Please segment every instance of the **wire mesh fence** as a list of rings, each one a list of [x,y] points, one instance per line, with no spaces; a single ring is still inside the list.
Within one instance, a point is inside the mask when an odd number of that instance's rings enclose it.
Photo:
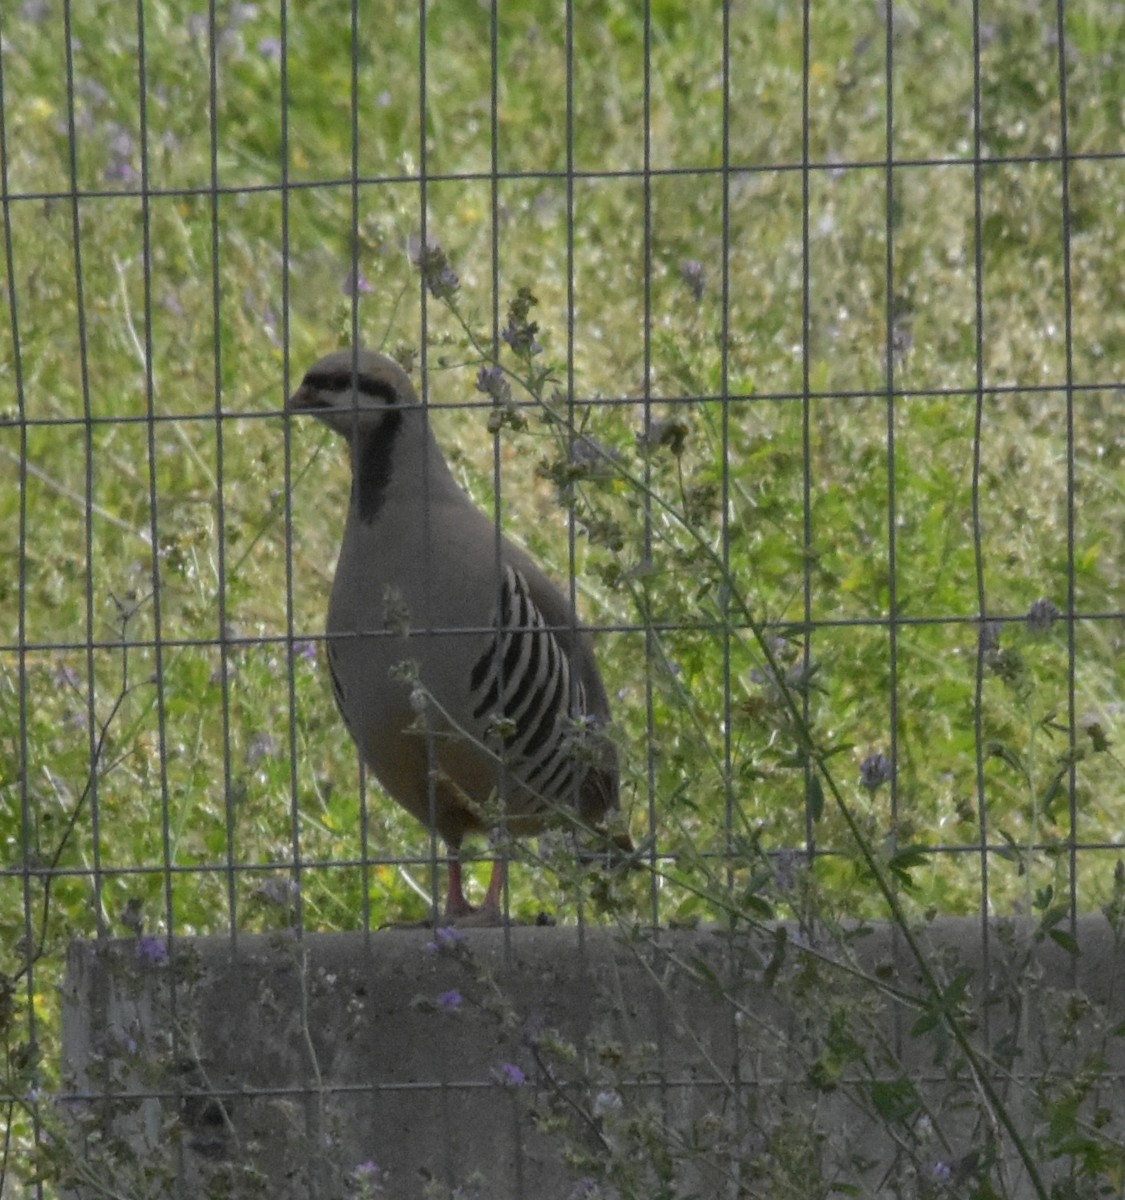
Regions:
[[[341,345],[380,349],[408,369],[457,482],[559,585],[593,636],[612,711],[623,815],[639,870],[590,870],[564,832],[468,844],[482,858],[512,858],[504,905],[513,920],[662,927],[769,916],[854,918],[1034,914],[1060,934],[1119,899],[1122,841],[1122,427],[1125,327],[1121,274],[1125,22],[1117,6],[746,4],[307,5],[26,3],[0,12],[0,111],[5,273],[0,448],[4,476],[0,739],[6,1135],[3,1174],[31,1180],[45,1096],[59,1091],[57,987],[70,940],[127,935],[156,960],[190,935],[373,930],[440,914],[447,849],[366,776],[331,694],[325,616],[351,488],[346,444],[284,410],[309,366]]]

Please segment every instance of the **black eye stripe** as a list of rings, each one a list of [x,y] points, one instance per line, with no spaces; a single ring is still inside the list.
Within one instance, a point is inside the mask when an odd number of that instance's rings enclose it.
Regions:
[[[347,370],[332,370],[320,372],[309,372],[305,377],[303,383],[307,386],[318,391],[340,393],[351,391],[354,381],[355,389],[361,394],[393,404],[398,403],[400,398],[396,390],[385,382],[361,375],[357,377]]]

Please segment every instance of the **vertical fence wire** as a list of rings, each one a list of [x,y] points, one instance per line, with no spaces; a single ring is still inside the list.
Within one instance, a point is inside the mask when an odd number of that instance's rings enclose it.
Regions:
[[[1076,927],[1078,871],[1077,847],[1079,842],[1076,737],[1077,718],[1076,687],[1077,660],[1076,625],[1075,503],[1077,483],[1075,471],[1074,355],[1072,275],[1070,156],[1067,75],[1068,44],[1065,17],[1065,0],[1057,0],[1055,33],[1058,74],[1060,199],[1060,233],[1062,260],[1064,347],[1065,361],[1066,541],[1067,682],[1068,768],[1068,883],[1069,919],[1072,936]]]
[[[990,899],[989,862],[990,830],[986,799],[984,713],[984,653],[988,614],[980,501],[981,457],[985,397],[984,316],[984,272],[981,50],[981,18],[979,0],[973,1],[973,187],[974,347],[975,394],[973,416],[971,492],[973,549],[977,596],[978,635],[974,677],[973,728],[976,805],[978,820],[980,892],[980,919],[983,969],[987,974],[991,966]],[[982,1020],[987,1045],[989,1041],[991,1017],[986,1007]]]
[[[360,262],[361,235],[360,230],[361,196],[360,173],[362,126],[360,103],[361,39],[360,35],[359,0],[352,0],[350,22],[350,204],[351,269],[345,285],[349,291],[349,340],[355,356],[362,343],[360,328],[359,305],[364,277]],[[363,892],[363,929],[369,934],[371,926],[370,873],[365,803],[362,807],[363,840],[360,869]],[[361,760],[363,754],[357,754],[359,787],[364,788],[365,771]]]
[[[489,348],[495,361],[500,352],[500,312],[502,277],[501,267],[500,138],[499,89],[500,85],[499,24],[499,7],[493,4],[489,16],[488,34],[489,52],[489,95],[488,100],[490,141],[489,150],[489,278],[491,282]],[[501,543],[502,535],[502,433],[498,427],[492,437],[492,469],[495,570],[494,590],[499,611],[501,607],[502,589]],[[507,920],[512,912],[510,880],[507,869],[509,858],[507,846],[494,847],[494,854],[503,859],[505,866],[503,892],[500,898],[501,910]],[[509,962],[512,950],[509,927],[505,924],[505,959]],[[504,670],[497,650],[497,678],[502,683]]]
[[[215,428],[215,480],[216,528],[215,547],[217,571],[216,606],[216,634],[219,650],[219,676],[222,738],[222,778],[224,797],[226,856],[226,889],[229,918],[229,935],[233,946],[237,939],[239,908],[235,866],[238,857],[235,838],[236,822],[232,751],[230,628],[227,607],[228,579],[225,441],[221,259],[219,136],[219,79],[217,14],[215,0],[210,0],[207,17],[209,176],[212,335],[213,343],[212,379]]]
[[[651,74],[652,68],[652,16],[650,0],[645,1],[643,19],[643,77],[642,158],[644,275],[642,299],[643,311],[642,340],[641,425],[645,442],[651,441],[653,422],[652,355],[653,320],[651,284],[653,257],[653,201],[651,172],[652,152]],[[653,669],[659,653],[650,619],[646,619],[644,656],[646,665],[644,683],[646,746],[645,777],[645,812],[648,834],[654,835],[658,823],[656,766],[654,750],[656,743]],[[652,463],[646,460],[642,470],[642,562],[652,562],[653,544]],[[660,926],[660,891],[658,874],[653,868],[650,881],[649,896],[650,921],[654,930]],[[653,835],[650,865],[655,868],[657,860],[657,842]],[[646,595],[644,612],[650,612]],[[647,587],[642,584],[642,595],[647,594]]]
[[[0,186],[2,190],[3,240],[9,329],[12,342],[11,372],[19,440],[17,529],[16,700],[18,708],[17,753],[22,764],[30,762],[29,699],[30,695],[28,633],[28,422],[14,249],[12,198],[10,174],[8,95],[4,57],[0,52]],[[39,853],[33,838],[32,805],[29,771],[24,767],[17,782],[20,823],[18,882],[22,911],[21,934],[24,951],[11,980],[13,993],[22,991],[27,1014],[25,1029],[28,1044],[36,1045],[39,1035],[39,1023],[35,1008],[36,985],[37,930],[34,916],[36,875],[33,868]],[[9,1096],[3,1108],[5,1131],[0,1163],[6,1179],[13,1163],[12,1126],[18,1098]],[[32,1098],[29,1106],[31,1111],[31,1137],[35,1146],[39,1145],[43,1134],[40,1104]],[[38,1180],[31,1185],[36,1200],[44,1200],[43,1182]],[[5,34],[5,13],[0,10],[0,44]]]
[[[577,415],[574,362],[576,343],[577,288],[576,221],[577,206],[576,185],[576,163],[575,14],[575,0],[566,0],[564,7],[565,135],[564,165],[565,193],[565,310],[566,335],[565,396],[566,430],[564,438],[568,462],[573,459]],[[570,569],[566,592],[573,602],[575,597],[574,558],[574,514],[567,514],[567,561]],[[580,945],[582,954],[586,953],[586,920],[585,905],[580,905],[578,915]]]
[[[292,248],[291,220],[290,75],[289,0],[280,0],[278,49],[279,63],[278,119],[279,141],[278,186],[280,255],[278,288],[280,297],[281,396],[271,392],[275,403],[282,409],[291,391],[291,298],[290,291]],[[291,422],[282,421],[283,475],[282,515],[286,552],[284,556],[284,643],[286,654],[286,701],[288,774],[287,819],[291,838],[299,823],[300,785],[298,731],[298,697],[295,656],[295,600],[293,466],[293,443]],[[304,920],[296,855],[286,870],[297,922]],[[360,782],[360,855],[365,863],[368,856],[366,808],[361,775]],[[369,928],[367,891],[365,887],[363,910],[365,931]],[[321,640],[318,657],[328,660],[328,642]]]
[[[78,177],[74,72],[74,54],[69,35],[65,54],[67,104],[68,160],[72,198],[70,207],[76,320],[79,349],[83,417],[84,465],[84,539],[86,656],[86,721],[87,743],[90,763],[96,762],[98,738],[97,694],[94,645],[95,633],[93,504],[94,484],[94,428],[92,422],[80,205]],[[94,907],[102,931],[102,890],[100,820],[100,794],[98,772],[91,769],[88,801],[92,846]],[[65,7],[65,24],[69,30],[70,4]]]
[[[801,380],[802,525],[803,551],[802,573],[803,625],[801,637],[801,676],[806,681],[810,678],[813,664],[812,638],[813,630],[813,566],[814,538],[812,488],[812,392],[811,369],[812,339],[812,274],[810,220],[812,174],[810,153],[812,40],[811,0],[803,0],[801,42]],[[804,852],[810,866],[815,858],[817,817],[813,788],[823,797],[823,791],[815,763],[807,762],[804,767],[803,780],[805,840]],[[810,721],[812,695],[806,686],[801,692],[801,717],[807,728]]]
[[[722,585],[718,607],[722,642],[722,769],[724,800],[724,850],[728,860],[724,874],[727,894],[736,895],[736,793],[734,775],[734,738],[735,716],[732,675],[734,592],[736,581],[731,565],[732,519],[732,441],[730,335],[731,258],[733,250],[731,232],[732,156],[731,151],[732,99],[731,5],[723,3],[721,37],[721,166],[720,389],[722,400],[720,427],[720,558]],[[750,1136],[751,1079],[743,1079],[746,1056],[752,1052],[750,1041],[733,1009],[731,1013],[731,1039],[735,1050],[730,1070],[730,1083],[734,1100],[736,1145]],[[741,966],[735,922],[731,920],[727,951],[727,979],[732,995],[738,994]],[[731,1195],[739,1195],[745,1168],[736,1151],[731,1162]]]
[[[731,618],[732,610],[731,583],[731,466],[730,335],[731,201],[731,14],[729,4],[722,8],[721,59],[722,94],[721,105],[721,259],[722,263],[720,333],[720,389],[721,393],[719,487],[720,492],[719,553],[722,586],[717,607],[721,641],[722,752],[721,757],[726,852],[733,858],[734,794],[732,775],[733,751],[732,650]],[[733,877],[727,872],[728,887]]]
[[[899,836],[899,786],[897,769],[899,740],[899,614],[897,563],[897,531],[898,511],[896,485],[896,337],[895,250],[896,194],[894,67],[896,9],[889,2],[884,10],[885,31],[884,62],[885,127],[884,132],[885,160],[884,175],[885,197],[885,348],[884,352],[887,497],[887,617],[888,654],[888,732],[890,771],[890,837],[894,845]]]
[[[139,201],[141,220],[142,308],[144,331],[141,339],[146,444],[145,455],[148,489],[153,625],[153,652],[163,858],[166,926],[169,940],[169,960],[175,964],[178,927],[173,892],[174,857],[171,824],[171,790],[169,778],[169,741],[165,666],[168,652],[164,639],[162,570],[160,559],[161,540],[157,394],[154,361],[153,312],[153,251],[146,8],[145,0],[136,0],[138,108],[138,140],[140,164]],[[171,988],[169,1002],[170,1024],[169,1036],[172,1061],[179,1061],[183,1052],[179,1020],[177,987]],[[183,1176],[184,1148],[179,1142],[175,1149],[178,1176]]]

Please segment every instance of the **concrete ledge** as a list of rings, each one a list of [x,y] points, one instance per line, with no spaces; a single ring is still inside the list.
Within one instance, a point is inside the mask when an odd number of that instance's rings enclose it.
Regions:
[[[111,1175],[120,1194],[136,1178],[140,1195],[314,1197],[379,1196],[559,1200],[582,1196],[766,1196],[771,1171],[807,1179],[809,1196],[847,1181],[869,1196],[934,1195],[989,1168],[1002,1171],[1011,1196],[1034,1194],[1002,1125],[990,1115],[962,1055],[939,1028],[913,1036],[920,1008],[885,991],[920,996],[916,969],[893,930],[881,926],[853,939],[853,962],[838,943],[810,953],[790,927],[731,936],[713,931],[662,931],[655,936],[561,927],[377,933],[177,940],[165,960],[159,941],[77,942],[70,947],[64,1014],[64,1108],[71,1118],[76,1159],[91,1175],[75,1195],[93,1195],[98,1172]],[[1001,1062],[991,1076],[1033,1154],[1042,1155],[1049,1113],[1026,1080],[1049,1078],[1050,1095],[1101,1071],[1074,1104],[1075,1120],[1101,1121],[1103,1135],[1125,1140],[1125,1051],[1111,1031],[1125,1023],[1125,952],[1104,917],[1081,922],[1077,957],[1025,926],[993,926],[984,975],[980,921],[938,921],[923,933],[928,954],[950,981],[963,969],[963,987],[947,997],[970,1023],[975,1044]],[[1055,1179],[1066,1166],[1043,1160],[1044,1179]]]

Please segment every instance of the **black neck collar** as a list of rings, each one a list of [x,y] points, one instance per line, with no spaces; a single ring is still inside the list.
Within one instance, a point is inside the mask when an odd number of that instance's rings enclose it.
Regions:
[[[392,476],[395,443],[401,431],[403,418],[402,411],[388,410],[376,430],[358,435],[353,464],[352,502],[361,521],[368,524],[374,521],[383,506],[387,486]]]

